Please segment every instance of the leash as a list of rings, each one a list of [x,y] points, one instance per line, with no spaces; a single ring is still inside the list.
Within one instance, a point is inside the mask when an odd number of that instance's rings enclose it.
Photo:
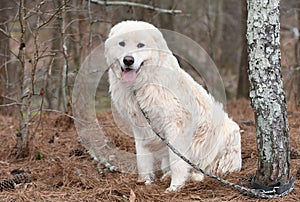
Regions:
[[[136,95],[136,90],[134,90],[133,93],[136,99],[139,108],[146,120],[148,124],[157,137],[159,137],[165,145],[171,149],[174,154],[175,154],[191,166],[196,170],[209,177],[239,191],[243,194],[252,197],[269,199],[282,197],[288,195],[294,188],[294,184],[295,180],[291,175],[290,180],[291,181],[287,184],[282,184],[278,183],[274,185],[269,186],[265,186],[257,184],[255,181],[255,177],[252,178],[251,183],[252,189],[233,183],[226,180],[213,174],[207,172],[199,167],[184,156],[174,147],[162,136],[152,127],[151,121],[147,114],[141,107]]]

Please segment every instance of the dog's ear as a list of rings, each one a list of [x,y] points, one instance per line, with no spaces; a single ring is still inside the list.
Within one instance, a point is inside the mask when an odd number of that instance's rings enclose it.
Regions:
[[[149,33],[149,34],[152,38],[157,46],[157,48],[165,52],[171,52],[170,49],[169,49],[165,39],[164,38],[161,32],[156,28],[155,29],[151,29],[148,31],[147,29],[147,33]]]
[[[121,34],[125,31],[120,31],[125,29],[123,28],[125,28],[127,23],[129,22],[127,21],[123,21],[121,22],[120,22],[114,25],[110,30],[109,35],[108,33],[108,38],[109,38],[113,37],[116,33]]]
[[[145,24],[149,24],[148,23],[140,21],[126,20],[124,21],[122,21],[114,25],[111,29],[108,35],[108,38],[110,38],[114,36],[115,35],[121,35],[132,31],[139,30],[140,30],[142,25],[145,26]],[[150,23],[149,26],[151,25],[152,26]]]
[[[116,31],[117,33],[118,27],[119,26],[115,26],[113,27],[112,27],[108,35],[108,38],[111,38],[114,34],[115,36]]]

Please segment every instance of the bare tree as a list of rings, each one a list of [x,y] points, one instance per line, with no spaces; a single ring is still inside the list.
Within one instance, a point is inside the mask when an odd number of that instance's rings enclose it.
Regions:
[[[26,11],[25,10],[25,4],[24,0],[20,0],[19,2],[18,15],[18,19],[20,28],[19,51],[17,57],[20,65],[18,73],[19,87],[18,99],[19,103],[21,103],[19,111],[19,131],[17,134],[17,139],[16,147],[17,151],[16,155],[18,158],[22,157],[27,156],[29,152],[28,143],[28,138],[29,132],[28,128],[30,115],[30,109],[32,94],[31,95],[32,89],[30,83],[30,70],[26,62],[25,55],[25,50],[26,44],[25,37],[27,30],[27,26],[25,20]]]
[[[44,6],[45,1],[38,1],[33,4],[25,4],[25,0],[19,0],[18,5],[18,27],[20,35],[18,40],[19,46],[18,53],[14,55],[17,58],[19,66],[18,71],[18,101],[20,107],[19,112],[19,129],[16,140],[16,157],[21,158],[29,155],[29,146],[34,136],[34,133],[30,134],[30,125],[33,121],[32,111],[34,110],[33,105],[40,105],[37,109],[40,113],[40,119],[42,112],[45,86],[37,85],[40,79],[38,74],[45,71],[48,75],[49,68],[53,62],[53,53],[47,52],[47,48],[42,45],[42,33],[59,12],[61,12],[61,7],[52,9],[54,10],[49,9],[49,15],[42,16]],[[48,68],[42,68],[42,60],[44,64],[48,64]],[[46,75],[46,79],[50,78]],[[33,9],[28,9],[29,6]],[[29,16],[33,17],[30,20]],[[28,40],[29,37],[32,40]]]
[[[256,130],[258,154],[258,168],[256,172],[255,182],[261,185],[270,186],[278,183],[283,184],[288,183],[290,176],[290,151],[289,130],[287,116],[287,109],[281,71],[280,35],[279,8],[280,0],[269,1],[253,0],[248,0],[247,36],[249,49],[249,67],[250,95],[252,106],[254,110],[256,123]]]

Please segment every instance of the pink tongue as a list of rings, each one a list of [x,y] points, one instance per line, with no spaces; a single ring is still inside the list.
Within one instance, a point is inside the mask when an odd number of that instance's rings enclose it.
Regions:
[[[122,74],[123,80],[128,81],[126,82],[131,82],[135,80],[136,76],[136,71],[134,70],[125,70]]]

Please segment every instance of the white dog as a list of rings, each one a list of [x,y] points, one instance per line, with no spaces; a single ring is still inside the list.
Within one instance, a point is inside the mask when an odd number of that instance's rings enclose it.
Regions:
[[[239,171],[241,167],[241,148],[239,128],[237,124],[229,118],[222,108],[221,104],[217,103],[211,95],[206,92],[204,88],[195,82],[190,75],[180,68],[176,58],[171,53],[160,31],[149,23],[138,21],[124,21],[114,26],[111,30],[108,38],[105,43],[105,53],[109,67],[109,74],[110,90],[113,103],[120,115],[129,122],[134,135],[137,155],[137,166],[140,180],[149,185],[155,177],[154,173],[159,160],[161,171],[171,175],[171,183],[167,191],[175,191],[180,189],[191,176],[196,180],[203,180],[203,175],[192,170],[190,166],[171,151],[155,134],[147,122],[140,109],[145,111],[151,122],[151,126],[163,136],[178,150],[186,157],[201,168],[213,173],[222,173]]]

